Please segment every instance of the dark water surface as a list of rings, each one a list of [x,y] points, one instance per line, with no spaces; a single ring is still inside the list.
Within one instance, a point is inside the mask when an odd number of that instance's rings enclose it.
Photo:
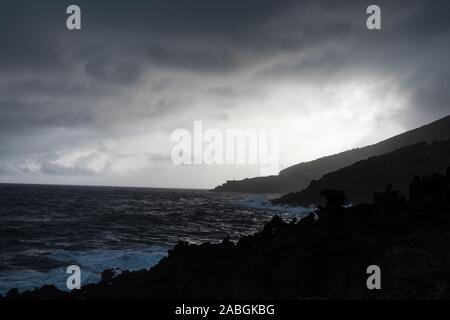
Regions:
[[[73,264],[81,266],[83,284],[98,281],[102,270],[112,268],[133,270],[149,268],[165,256],[168,249],[181,240],[195,243],[220,241],[228,235],[233,239],[259,230],[273,215],[278,214],[287,219],[304,216],[312,210],[301,208],[288,208],[271,206],[267,201],[272,195],[248,195],[212,193],[207,191],[134,188],[62,186],[0,184],[0,294],[4,294],[9,288],[29,289],[46,284],[53,284],[64,289],[67,277],[66,267]]]

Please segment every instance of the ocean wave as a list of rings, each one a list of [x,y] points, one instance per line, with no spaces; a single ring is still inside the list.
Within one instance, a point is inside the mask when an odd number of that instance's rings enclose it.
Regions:
[[[248,208],[260,209],[273,211],[278,214],[291,216],[304,217],[310,214],[308,213],[313,213],[316,208],[312,207],[307,207],[309,208],[297,206],[296,207],[284,205],[275,205],[270,202],[270,199],[274,197],[270,195],[255,195],[235,202],[235,205],[243,207]]]
[[[102,250],[76,251],[58,250],[48,253],[48,258],[58,261],[65,266],[44,271],[34,270],[30,269],[4,272],[0,273],[0,294],[5,295],[11,288],[17,288],[21,291],[30,290],[48,284],[54,285],[62,290],[67,290],[66,283],[67,279],[70,275],[66,273],[66,268],[70,265],[78,265],[81,270],[81,279],[82,285],[93,283],[97,283],[101,278],[101,272],[106,269],[127,270],[132,271],[144,269],[148,269],[157,264],[161,259],[167,255],[168,247],[159,246],[146,249],[132,250],[134,249],[118,250]]]
[[[65,268],[73,263],[81,267],[83,284],[97,282],[103,270],[116,268],[131,270],[149,268],[160,260],[166,253],[167,249],[181,240],[197,244],[205,242],[219,242],[228,236],[234,240],[257,231],[276,214],[285,219],[301,218],[313,210],[308,208],[272,206],[267,195],[238,194],[180,190],[176,191],[124,188],[101,188],[54,186],[43,187],[18,185],[11,187],[16,191],[8,193],[0,186],[0,257],[0,293],[4,294],[10,289],[16,287],[22,291],[48,284],[64,289],[67,277]],[[17,197],[25,202],[33,198],[33,203],[25,205],[16,201]]]

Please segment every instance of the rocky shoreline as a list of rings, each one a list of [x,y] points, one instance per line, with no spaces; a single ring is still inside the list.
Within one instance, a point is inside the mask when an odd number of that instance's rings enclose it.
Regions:
[[[321,193],[327,200],[327,204],[316,211],[317,218],[313,213],[299,221],[286,222],[276,215],[259,233],[241,238],[236,244],[225,238],[222,243],[195,245],[181,242],[169,251],[169,255],[151,269],[134,272],[125,272],[117,276],[110,270],[103,271],[101,282],[84,286],[81,290],[62,292],[52,285],[21,293],[13,289],[3,299],[13,300],[46,299],[78,300],[117,299],[193,300],[198,299],[430,299],[450,299],[450,167],[445,175],[439,174],[423,178],[416,177],[410,186],[408,199],[390,187],[384,192],[374,194],[373,203],[344,207],[345,197],[343,192],[335,190],[326,190]],[[368,276],[366,270],[369,265],[377,265],[381,268],[382,290],[368,290],[366,283]]]

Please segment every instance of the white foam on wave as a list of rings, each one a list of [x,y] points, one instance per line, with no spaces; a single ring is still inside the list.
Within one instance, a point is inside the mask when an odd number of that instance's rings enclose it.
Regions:
[[[20,291],[31,290],[42,286],[48,284],[54,285],[61,290],[67,290],[66,283],[67,279],[70,275],[66,273],[66,268],[70,265],[78,265],[81,270],[81,282],[83,286],[90,283],[97,283],[101,278],[101,272],[106,269],[112,269],[135,271],[135,270],[148,269],[157,264],[166,255],[169,248],[163,247],[153,247],[148,249],[132,250],[134,249],[118,250],[105,250],[75,251],[57,250],[48,254],[49,258],[59,261],[66,266],[49,270],[46,272],[31,270],[9,271],[0,273],[0,294],[4,295],[12,288],[16,288]]]
[[[260,209],[273,211],[277,213],[282,215],[295,216],[301,218],[313,213],[316,208],[312,207],[307,208],[305,207],[296,206],[280,205],[274,205],[269,201],[275,197],[272,195],[252,195],[246,199],[237,201],[236,205],[248,208]]]

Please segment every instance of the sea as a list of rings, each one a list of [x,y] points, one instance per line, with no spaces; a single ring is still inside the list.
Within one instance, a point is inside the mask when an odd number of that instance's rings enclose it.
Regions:
[[[148,269],[158,263],[177,242],[182,241],[198,244],[207,242],[216,243],[228,237],[235,241],[241,236],[251,234],[261,229],[276,214],[287,220],[302,218],[312,212],[312,208],[273,206],[269,200],[277,195],[258,194],[217,193],[205,190],[188,190],[141,188],[39,185],[0,184],[0,294],[5,295],[11,288],[18,288],[20,292],[49,284],[54,285],[62,290],[67,290],[66,282],[70,274],[66,273],[68,265],[80,266],[82,285],[99,282],[103,270],[116,269],[117,274],[124,270],[135,270]]]

